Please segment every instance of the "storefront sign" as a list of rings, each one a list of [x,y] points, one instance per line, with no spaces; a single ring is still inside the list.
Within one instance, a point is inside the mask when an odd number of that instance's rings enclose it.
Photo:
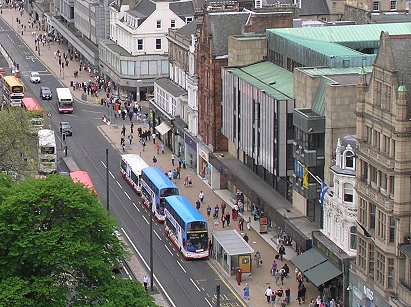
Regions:
[[[197,146],[196,142],[187,134],[185,134],[184,137],[186,145],[190,147],[190,148],[196,152]]]
[[[365,285],[364,284],[363,291],[364,295],[371,301],[375,300],[374,299],[374,294],[372,290]]]
[[[339,269],[343,271],[343,267],[341,259],[337,256],[321,242],[318,239],[314,238],[313,243],[314,247],[321,252],[320,253],[322,254],[333,264]]]

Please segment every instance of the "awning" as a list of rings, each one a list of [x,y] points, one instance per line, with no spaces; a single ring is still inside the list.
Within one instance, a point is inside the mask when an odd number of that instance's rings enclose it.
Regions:
[[[342,274],[342,271],[341,271],[334,265],[329,261],[328,260],[324,262],[307,271],[304,272],[304,274],[310,281],[314,283],[317,287]]]
[[[155,130],[162,135],[166,134],[171,128],[166,122],[162,122],[161,124],[155,127]]]
[[[224,250],[229,256],[242,255],[251,255],[254,251],[252,248],[243,238],[236,230],[225,230],[223,231],[215,231],[213,234],[213,238]]]
[[[342,272],[315,248],[311,248],[311,249],[303,253],[291,260],[292,263],[310,280],[317,286],[319,286],[324,283],[342,274]]]
[[[291,261],[300,271],[304,272],[328,260],[317,250],[318,249],[312,248],[307,251],[303,253],[291,260]]]

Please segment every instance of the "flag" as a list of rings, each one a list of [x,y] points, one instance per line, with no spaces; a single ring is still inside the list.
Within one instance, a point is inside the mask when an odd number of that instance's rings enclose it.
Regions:
[[[308,177],[309,173],[307,167],[304,167],[303,176],[303,188],[308,189],[309,185],[309,182]]]
[[[322,208],[324,205],[324,199],[325,195],[328,190],[328,187],[322,180],[321,185],[320,197],[320,201]]]

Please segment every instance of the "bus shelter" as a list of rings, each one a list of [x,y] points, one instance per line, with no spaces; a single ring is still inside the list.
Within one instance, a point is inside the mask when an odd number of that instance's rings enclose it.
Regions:
[[[213,254],[217,261],[223,268],[226,273],[230,275],[235,275],[240,268],[243,275],[251,275],[251,258],[254,251],[251,247],[236,230],[225,230],[223,231],[216,231],[212,233],[213,245]]]

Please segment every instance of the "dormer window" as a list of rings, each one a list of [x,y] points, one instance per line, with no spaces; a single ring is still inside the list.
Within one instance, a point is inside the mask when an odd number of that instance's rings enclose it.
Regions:
[[[355,155],[352,151],[348,150],[344,153],[345,164],[345,168],[354,169],[354,163]]]

